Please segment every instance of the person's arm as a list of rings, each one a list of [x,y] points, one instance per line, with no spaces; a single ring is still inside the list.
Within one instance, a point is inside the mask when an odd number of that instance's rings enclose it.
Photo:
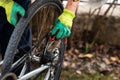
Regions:
[[[71,11],[75,14],[77,8],[80,1],[81,0],[68,0],[68,2],[66,6],[66,10],[67,9]]]
[[[56,33],[56,38],[59,39],[67,37],[69,37],[71,33],[70,28],[71,28],[73,23],[73,19],[75,18],[75,13],[77,8],[80,1],[81,0],[74,0],[76,1],[70,0],[68,0],[68,2],[64,10],[63,11],[63,12],[58,18],[55,23],[55,26],[52,31],[52,35],[55,35]]]
[[[80,1],[80,0],[75,1],[71,0],[68,0],[68,2],[64,10],[63,11],[63,12],[59,17],[58,19],[64,24],[69,27],[72,27],[73,20],[75,16],[75,13],[77,9],[78,5]]]
[[[22,7],[17,3],[12,0],[0,0],[0,6],[4,8],[6,12],[8,22],[15,26],[17,22],[18,17],[17,19],[17,13],[18,13],[22,16],[24,16],[25,12],[24,8]]]

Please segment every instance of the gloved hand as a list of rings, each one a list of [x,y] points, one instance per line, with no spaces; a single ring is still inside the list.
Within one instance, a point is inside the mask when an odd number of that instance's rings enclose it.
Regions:
[[[75,14],[69,10],[68,9],[64,9],[63,12],[58,18],[55,22],[55,26],[54,27],[52,30],[52,35],[56,35],[56,38],[59,39],[67,37],[69,37],[71,33],[70,28],[72,27],[73,19],[75,16]]]
[[[18,4],[12,0],[0,0],[0,6],[4,8],[6,11],[7,19],[9,23],[15,26],[18,20],[17,14],[19,13],[21,16],[24,16],[25,12],[24,8],[23,8]]]

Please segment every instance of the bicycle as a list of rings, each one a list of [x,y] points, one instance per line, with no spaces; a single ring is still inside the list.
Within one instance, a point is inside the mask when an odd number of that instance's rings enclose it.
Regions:
[[[39,79],[50,80],[59,80],[61,72],[63,59],[64,57],[64,53],[66,49],[66,45],[67,41],[66,39],[57,40],[52,36],[51,36],[50,32],[54,24],[55,19],[62,13],[63,7],[61,1],[57,0],[36,0],[35,2],[31,4],[24,17],[21,17],[21,18],[16,26],[16,27],[13,32],[9,41],[9,43],[6,50],[4,60],[0,62],[0,65],[2,65],[1,78],[3,80],[9,80],[9,77],[15,76],[15,79],[20,80],[24,80],[31,79],[35,80]],[[38,13],[41,14],[40,19],[39,17],[40,22],[40,26],[37,32],[38,32],[33,35],[33,40],[32,49],[28,50],[30,51],[25,51],[26,53],[19,59],[15,62],[13,62],[14,60],[15,55],[19,52],[19,49],[17,49],[25,29],[30,22],[34,15]],[[18,69],[23,63],[23,67],[21,71],[19,76],[16,76],[13,72],[11,75],[11,71]],[[32,65],[34,65],[36,66],[34,68]],[[39,65],[37,66],[35,64]],[[29,69],[31,70],[26,70]],[[41,76],[43,77],[40,77]]]

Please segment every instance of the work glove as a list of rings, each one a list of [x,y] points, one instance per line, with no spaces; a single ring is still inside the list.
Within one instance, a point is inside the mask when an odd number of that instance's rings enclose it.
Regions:
[[[23,7],[22,7],[17,3],[12,0],[0,0],[0,6],[4,8],[6,12],[8,22],[13,25],[15,26],[18,20],[18,15],[17,17],[18,12],[21,16],[23,16],[25,15],[25,11]]]
[[[54,28],[52,30],[52,35],[56,35],[57,40],[58,39],[61,39],[67,37],[69,37],[71,33],[70,29],[72,26],[73,20],[75,16],[75,14],[69,10],[68,9],[64,9],[62,14],[57,18],[59,19],[56,19]]]

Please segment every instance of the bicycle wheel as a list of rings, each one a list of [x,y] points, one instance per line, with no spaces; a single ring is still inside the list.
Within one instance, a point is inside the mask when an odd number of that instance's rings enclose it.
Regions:
[[[33,77],[32,80],[44,80],[42,79],[47,80],[59,80],[60,74],[61,74],[62,64],[64,56],[64,53],[66,49],[66,45],[63,40],[51,41],[50,42],[48,38],[48,40],[44,39],[42,39],[41,44],[43,41],[43,44],[41,46],[45,49],[41,49],[43,50],[40,60],[40,65],[44,66],[45,65],[51,66],[49,68],[43,71],[39,74],[38,75]],[[42,51],[37,51],[37,52],[41,52]],[[41,48],[40,46],[39,48]],[[38,50],[38,48],[36,49]]]
[[[40,16],[39,20],[40,22],[39,21],[40,26],[39,24],[39,29],[37,29],[38,31],[34,33],[33,38],[34,39],[36,40],[33,40],[33,47],[37,42],[41,41],[38,39],[41,39],[45,34],[46,33],[50,31],[54,25],[54,23],[55,19],[59,16],[62,11],[63,8],[62,5],[59,0],[36,0],[30,7],[26,13],[28,13],[23,17],[21,18],[16,26],[16,27],[13,32],[10,39],[8,46],[5,53],[4,61],[2,67],[3,68],[2,71],[2,76],[3,76],[10,71],[11,66],[13,63],[14,58],[15,54],[16,51],[24,31],[26,27],[30,22],[34,15],[36,15],[38,12]],[[37,38],[34,38],[35,37]]]

